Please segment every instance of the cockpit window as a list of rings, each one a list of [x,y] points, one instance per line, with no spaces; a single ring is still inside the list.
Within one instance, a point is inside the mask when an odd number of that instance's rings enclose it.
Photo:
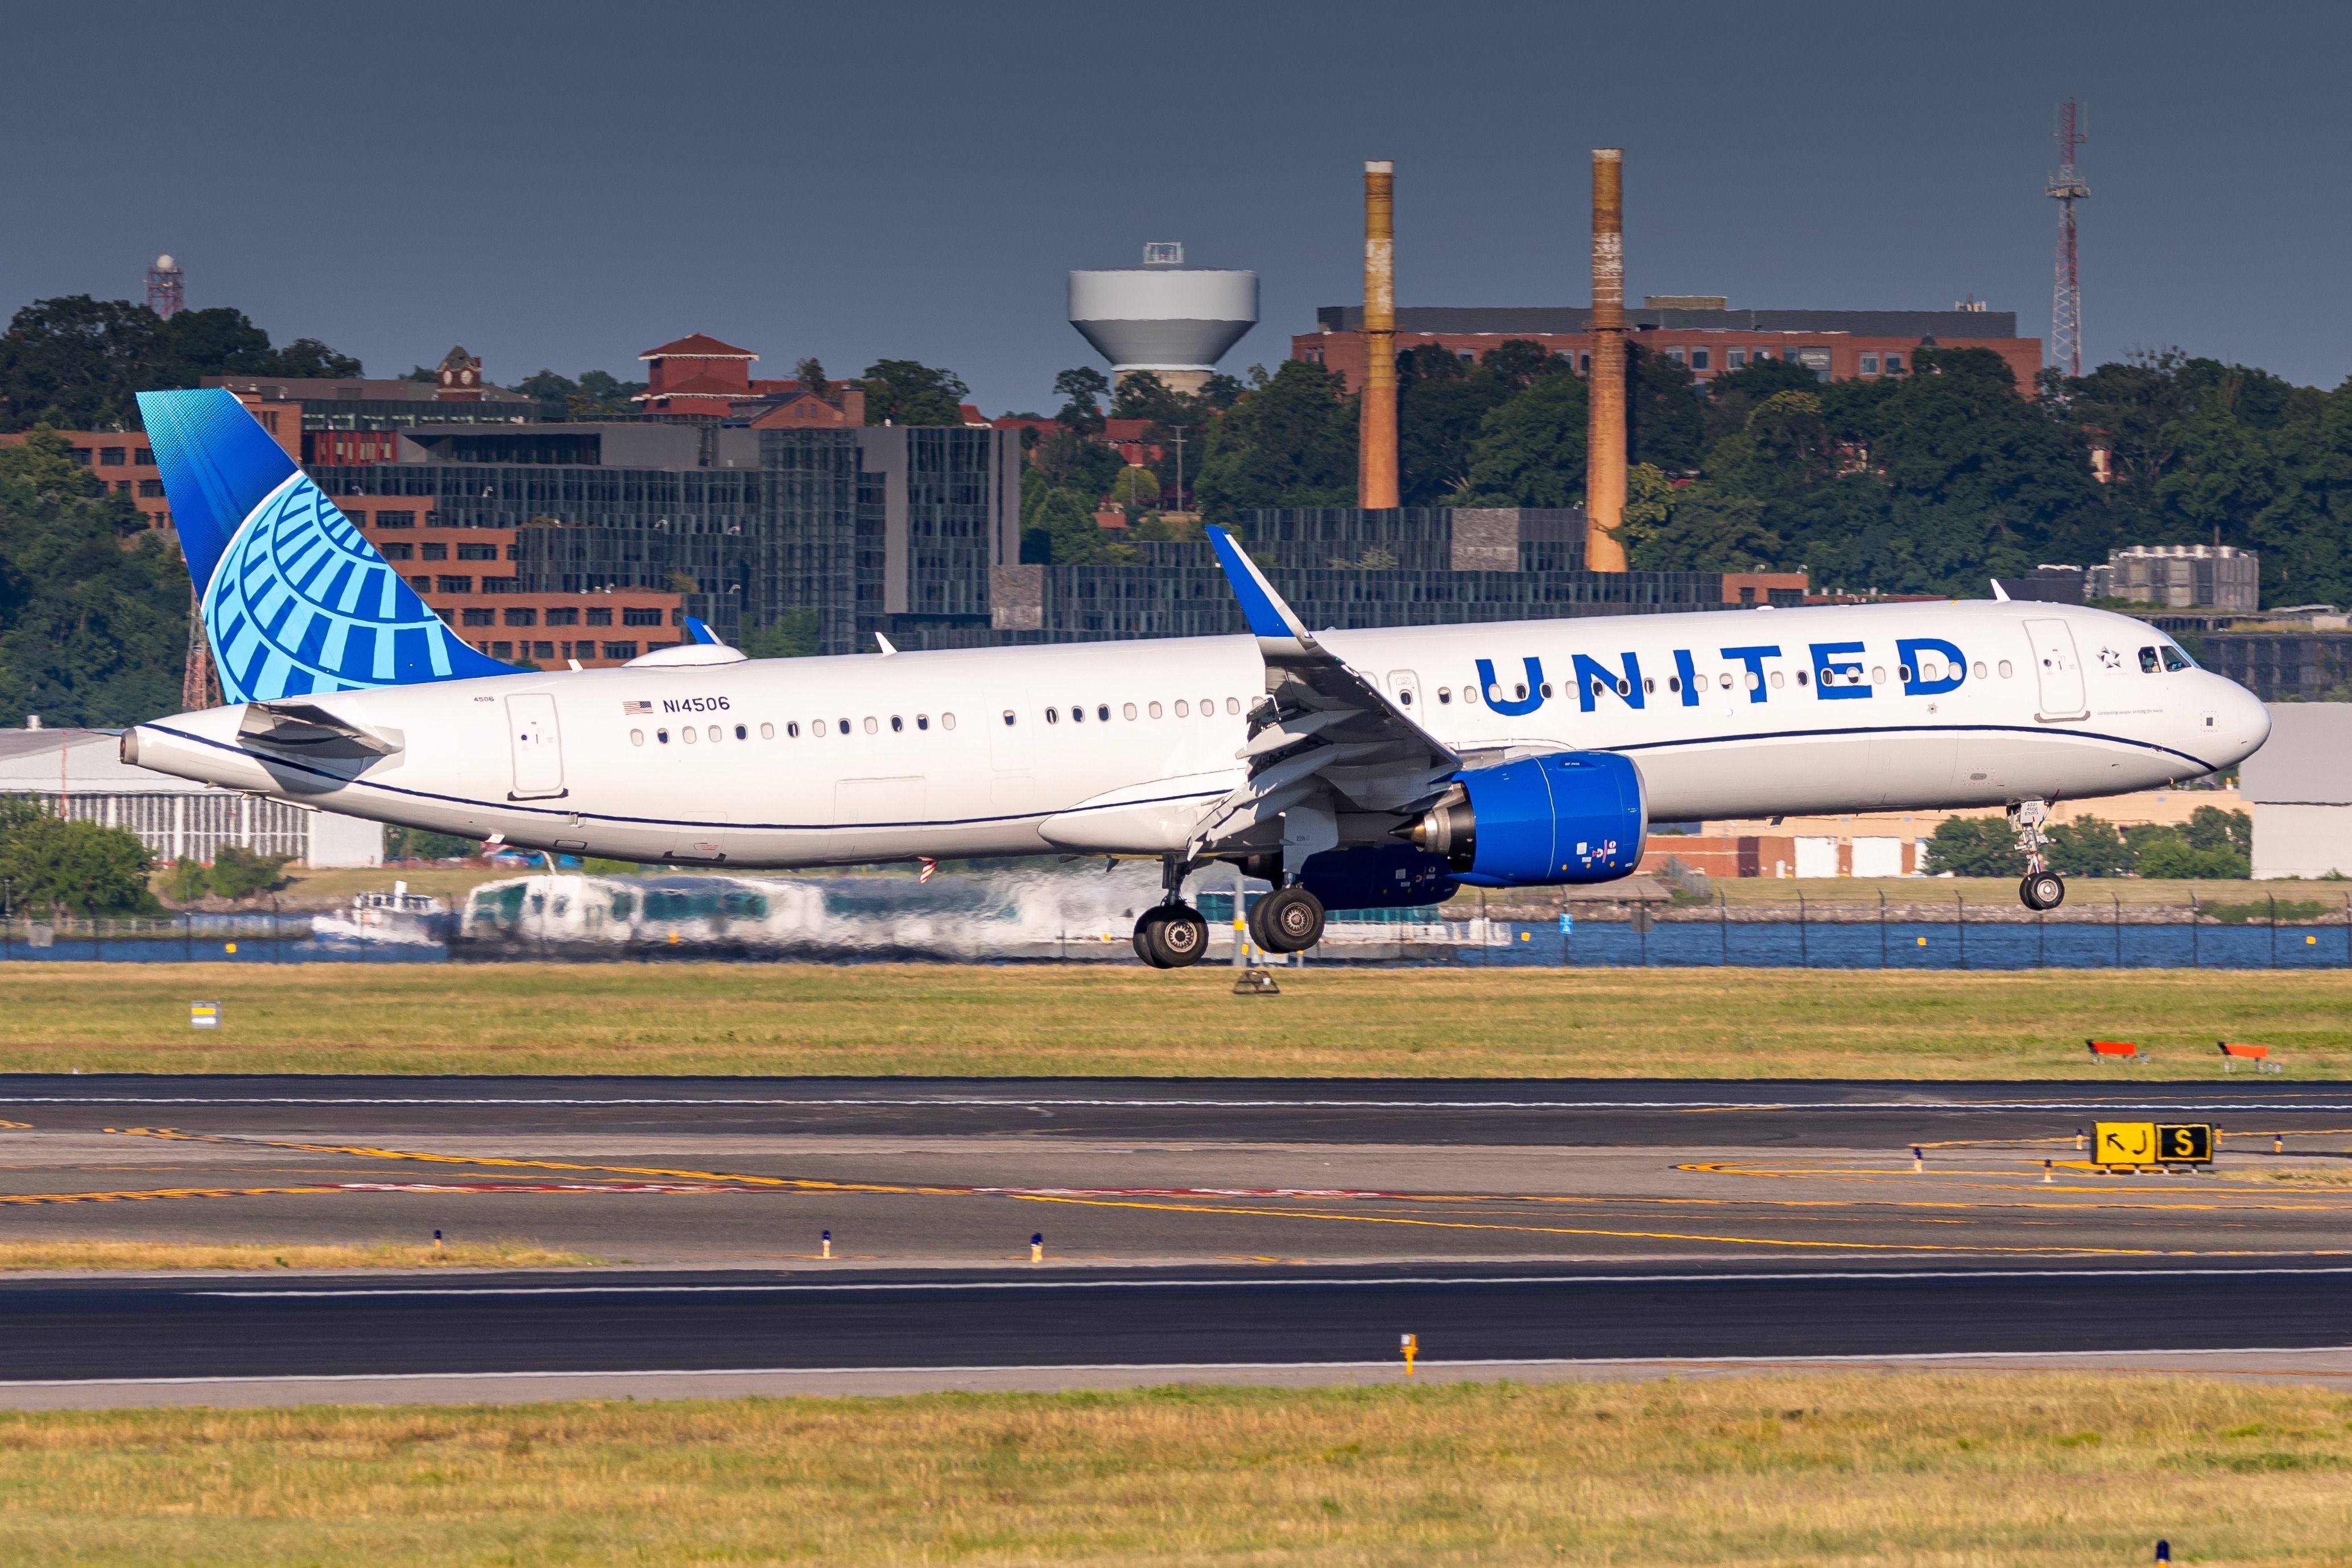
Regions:
[[[2158,673],[2160,665],[2158,649],[2152,646],[2139,648],[2137,653],[2138,664],[2143,673]]]
[[[2172,644],[2167,643],[2161,649],[2164,666],[2168,672],[2196,668],[2192,661],[2180,650]]]

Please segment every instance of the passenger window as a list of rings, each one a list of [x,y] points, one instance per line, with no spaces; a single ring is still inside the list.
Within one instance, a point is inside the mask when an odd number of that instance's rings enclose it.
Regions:
[[[1732,675],[1727,672],[1719,674],[1719,685],[1722,690],[1730,690],[1733,684]]]
[[[1475,706],[1478,700],[1478,693],[1475,687],[1465,685],[1462,690],[1462,700],[1465,706]]]
[[[1238,716],[1242,711],[1242,706],[1237,698],[1228,697],[1225,701],[1226,713],[1230,716]]]
[[[1016,722],[1016,716],[1014,710],[1004,710],[1002,716],[1003,725],[1008,727],[1015,727]]]
[[[1809,675],[1807,671],[1801,669],[1795,673],[1795,679],[1798,685],[1804,688],[1809,683]],[[1670,688],[1672,684],[1670,680]]]
[[[865,732],[870,735],[878,733],[878,726],[877,718],[871,715],[864,718],[863,725]]]
[[[1191,710],[1189,701],[1182,699],[1178,699],[1173,706],[1174,716],[1181,718],[1190,716]]]
[[[1049,706],[1045,712],[1045,720],[1050,726],[1058,723],[1057,709]]]
[[[656,729],[656,735],[657,743],[666,745],[669,743],[669,733],[666,728]]]
[[[1977,661],[1973,666],[1973,674],[1976,679],[1981,680],[1987,677],[1987,667],[1984,662]]]
[[[1110,710],[1108,704],[1097,705],[1097,715],[1098,719],[1102,722],[1108,722],[1110,717]],[[1133,717],[1131,708],[1128,716]]]
[[[1137,719],[1139,716],[1138,706],[1132,703],[1123,705],[1123,716],[1128,720],[1132,721]]]
[[[2167,644],[2162,649],[2164,665],[2168,672],[2189,669],[2195,667],[2184,653],[2172,645]]]
[[[1452,698],[1451,688],[1440,687],[1437,691],[1437,697],[1442,706],[1450,705]]]
[[[1401,690],[1398,695],[1401,706],[1409,707],[1412,705],[1413,695],[1410,688]]]
[[[1527,698],[1528,689],[1523,682],[1514,685],[1514,700],[1523,701]]]
[[[763,722],[761,727],[761,738],[771,740],[775,738],[775,726],[771,722]]]
[[[837,722],[837,730],[845,736],[851,732],[851,721],[846,717],[842,717]]]
[[[1884,667],[1874,666],[1871,672],[1871,681],[1873,685],[1885,684],[1885,672]]]
[[[1541,697],[1548,699],[1553,696],[1553,687],[1551,683],[1542,683],[1539,688]]]
[[[953,713],[948,713],[941,716],[942,727],[950,732],[956,728],[956,721]]]
[[[1201,705],[1201,716],[1213,716],[1215,710],[1215,699],[1203,699]]]
[[[2000,662],[1998,665],[1998,672],[2001,678],[2011,678],[2013,672],[2013,667],[2011,661],[2004,660]]]
[[[929,716],[923,715],[918,715],[916,721],[916,726],[919,731],[928,731],[929,725]]]
[[[904,733],[904,722],[901,716],[892,715],[889,720],[890,727],[893,733]],[[873,728],[870,719],[868,725],[869,731]]]
[[[1163,713],[1162,705],[1155,701],[1148,704],[1148,712],[1150,717],[1156,720],[1161,718]]]
[[[746,727],[739,724],[735,727],[735,737],[740,740],[748,739],[748,730]]]
[[[680,733],[680,738],[683,743],[690,745],[696,743],[698,737],[697,730],[692,727],[682,727]]]
[[[629,734],[633,745],[642,747],[645,743],[645,737],[642,729],[632,729]]]
[[[1751,692],[1760,688],[1762,682],[1759,673],[1750,670],[1745,673],[1744,686]]]
[[[788,721],[786,727],[786,735],[788,738],[797,738],[799,735],[799,727],[797,721]]]
[[[1643,683],[1644,695],[1654,695],[1656,689],[1656,685],[1654,677],[1645,677]],[[1775,684],[1779,685],[1779,677],[1776,674]]]
[[[1907,684],[1912,680],[1912,674],[1909,666],[1898,664],[1896,672],[1898,680]]]
[[[714,744],[719,743],[722,738],[722,731],[721,727],[714,725],[708,727],[708,737]]]
[[[1681,690],[1679,676],[1669,676],[1667,682],[1667,688],[1670,694],[1677,694]],[[1800,679],[1803,679],[1801,674]]]
[[[1084,723],[1086,716],[1086,711],[1082,705],[1074,705],[1071,711],[1071,718],[1074,723]]]
[[[1777,670],[1770,673],[1770,685],[1776,689],[1783,688],[1785,684],[1784,673]]]
[[[824,737],[827,733],[826,722],[820,719],[813,722],[812,733],[814,737]]]

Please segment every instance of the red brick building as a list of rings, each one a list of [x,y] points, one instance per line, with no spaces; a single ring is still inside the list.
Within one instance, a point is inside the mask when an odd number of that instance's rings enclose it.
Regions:
[[[172,531],[170,507],[153,455],[143,432],[58,432],[68,445],[74,462],[98,477],[110,490],[131,499],[150,529]],[[273,406],[254,396],[239,392],[238,400],[297,462],[304,459],[305,445],[299,405]],[[21,444],[27,436],[23,433],[0,434],[0,445]]]
[[[1710,299],[1705,308],[1661,305],[1654,296],[1643,308],[1626,310],[1632,343],[1685,367],[1697,383],[1766,358],[1800,363],[1826,380],[1907,375],[1916,351],[1924,347],[1989,349],[2008,362],[2023,393],[2032,392],[2043,359],[2040,340],[2017,337],[2014,314],[1969,307],[1949,311],[1817,311],[1731,310]],[[1528,340],[1572,359],[1580,371],[1590,370],[1589,311],[1581,308],[1402,308],[1397,310],[1396,349],[1400,354],[1424,344],[1437,344],[1472,361],[1507,340]],[[1318,331],[1293,336],[1291,357],[1339,371],[1351,389],[1360,384],[1363,362],[1360,306],[1320,308]]]
[[[574,659],[583,667],[607,667],[685,640],[683,596],[676,592],[630,588],[587,593],[521,593],[515,585],[516,529],[439,527],[416,504],[386,497],[347,497],[341,508],[433,610],[479,651],[494,658],[556,667]]]

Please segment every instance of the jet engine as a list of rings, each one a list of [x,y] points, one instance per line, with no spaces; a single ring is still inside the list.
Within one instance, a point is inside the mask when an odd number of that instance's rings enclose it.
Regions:
[[[1400,841],[1327,851],[1309,857],[1301,867],[1299,882],[1328,909],[1394,908],[1440,904],[1451,896],[1458,883],[1444,859]]]
[[[1606,882],[1630,874],[1640,865],[1646,826],[1646,808],[1640,771],[1629,758],[1610,752],[1544,754],[1460,773],[1447,797],[1415,821],[1403,833],[1416,848],[1442,858],[1456,879],[1475,886],[1500,887]]]

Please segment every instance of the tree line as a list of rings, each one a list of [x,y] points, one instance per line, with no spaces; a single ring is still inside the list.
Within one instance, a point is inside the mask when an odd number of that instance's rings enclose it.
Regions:
[[[1909,375],[1823,382],[1804,368],[1771,359],[1696,383],[1685,367],[1635,344],[1628,359],[1630,497],[1623,534],[1634,567],[1658,570],[1807,570],[1821,588],[1984,596],[1989,577],[2021,575],[2043,563],[2095,564],[2120,544],[2224,543],[2262,552],[2264,601],[2352,603],[2352,381],[2332,392],[2294,385],[2267,371],[2165,350],[2021,389],[2007,363],[1985,349],[1917,349]],[[1399,355],[1400,497],[1406,506],[1573,506],[1583,500],[1586,458],[1587,383],[1567,360],[1529,340],[1507,340],[1470,362],[1436,345]],[[1111,416],[1152,419],[1148,438],[1165,449],[1181,424],[1193,459],[1183,501],[1208,519],[1237,523],[1251,508],[1355,504],[1357,402],[1336,371],[1295,360],[1191,398],[1137,375],[1120,386]],[[1115,545],[1087,538],[1077,522],[1119,477],[1103,458],[1062,442],[1040,459],[1024,510],[1032,549],[1059,559],[1098,559]],[[1098,372],[1065,372],[1062,423],[1081,433],[1100,423]]]

